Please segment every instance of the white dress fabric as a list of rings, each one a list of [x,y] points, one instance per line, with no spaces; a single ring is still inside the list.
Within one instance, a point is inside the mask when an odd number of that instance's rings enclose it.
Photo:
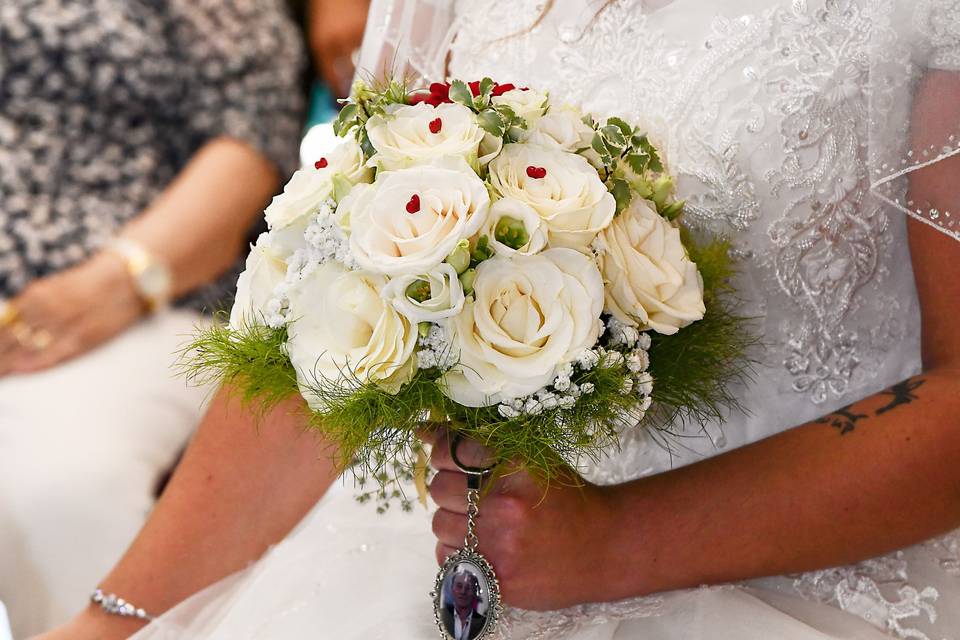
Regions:
[[[154,503],[158,479],[171,466],[201,417],[208,389],[191,386],[171,370],[176,354],[196,325],[209,321],[192,310],[168,310],[138,324],[100,347],[50,370],[0,379],[0,600],[6,605],[15,638],[24,638],[62,623],[83,608],[97,582],[115,564],[144,523]]]
[[[742,271],[737,283],[748,315],[759,317],[766,343],[756,381],[738,392],[750,415],[735,414],[668,451],[641,432],[626,435],[622,452],[583,472],[592,481],[614,484],[697,461],[817,418],[920,372],[919,311],[906,239],[906,212],[955,236],[952,213],[908,201],[902,177],[960,151],[960,127],[932,144],[909,147],[909,91],[924,69],[960,70],[960,0],[924,0],[907,5],[889,0],[730,0],[618,1],[603,9],[588,0],[479,0],[400,2],[374,1],[361,64],[375,74],[386,60],[401,61],[423,78],[484,77],[549,90],[554,99],[578,102],[597,115],[618,115],[643,123],[664,149],[688,206],[685,221],[691,228],[731,234]],[[354,502],[352,486],[333,488],[295,532],[251,568],[187,601],[134,637],[138,640],[166,639],[439,638],[427,595],[436,571],[429,515],[420,510],[382,514]],[[847,567],[543,613],[507,609],[499,633],[502,638],[700,640],[872,638],[960,639],[960,534],[954,533],[892,554]]]

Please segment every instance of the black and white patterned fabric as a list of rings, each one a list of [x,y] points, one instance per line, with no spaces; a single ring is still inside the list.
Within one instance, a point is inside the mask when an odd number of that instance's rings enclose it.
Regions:
[[[119,227],[145,209],[204,143],[219,136],[231,136],[252,146],[276,163],[285,176],[295,168],[304,102],[300,81],[304,58],[301,36],[281,0],[0,0],[0,299],[12,297],[32,280],[79,263],[115,234]],[[225,276],[184,302],[209,308],[219,293],[233,288],[235,273]]]

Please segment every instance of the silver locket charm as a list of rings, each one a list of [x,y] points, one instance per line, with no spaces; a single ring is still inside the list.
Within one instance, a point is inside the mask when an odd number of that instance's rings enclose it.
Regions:
[[[492,468],[480,468],[463,465],[457,458],[456,449],[461,437],[454,435],[450,441],[450,453],[454,462],[467,476],[467,529],[463,547],[455,553],[448,556],[439,570],[431,597],[434,603],[435,620],[445,640],[480,640],[491,637],[496,628],[501,611],[499,584],[492,566],[484,556],[477,552],[476,518],[479,512],[479,492],[483,478],[490,474]]]

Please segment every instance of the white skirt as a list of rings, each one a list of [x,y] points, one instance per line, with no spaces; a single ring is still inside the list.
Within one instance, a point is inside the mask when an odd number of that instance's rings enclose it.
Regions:
[[[190,386],[170,369],[176,354],[202,317],[193,311],[169,310],[142,322],[98,348],[74,360],[36,374],[0,378],[0,600],[6,604],[16,638],[28,636],[63,622],[85,606],[90,593],[121,555],[141,527],[153,505],[157,479],[171,465],[201,417],[207,390]]]
[[[371,505],[356,504],[353,487],[337,484],[290,536],[251,567],[189,599],[134,636],[134,640],[298,640],[305,638],[348,640],[406,640],[440,638],[429,597],[437,569],[429,514],[418,506],[412,514],[395,510],[379,516]],[[815,640],[838,639],[877,640],[891,637],[864,619],[831,606],[808,600],[777,586],[791,581],[776,579],[749,584],[685,590],[630,601],[586,606],[554,613],[506,611],[499,637],[590,640]],[[959,582],[948,595],[956,603],[960,590]]]

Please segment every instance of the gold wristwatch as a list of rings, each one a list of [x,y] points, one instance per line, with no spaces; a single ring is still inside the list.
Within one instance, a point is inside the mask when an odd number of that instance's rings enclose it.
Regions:
[[[128,273],[135,286],[138,294],[145,304],[149,312],[154,312],[169,304],[172,294],[172,287],[173,281],[170,267],[164,262],[139,244],[129,239],[117,237],[112,239],[104,248],[112,251],[124,259]]]

